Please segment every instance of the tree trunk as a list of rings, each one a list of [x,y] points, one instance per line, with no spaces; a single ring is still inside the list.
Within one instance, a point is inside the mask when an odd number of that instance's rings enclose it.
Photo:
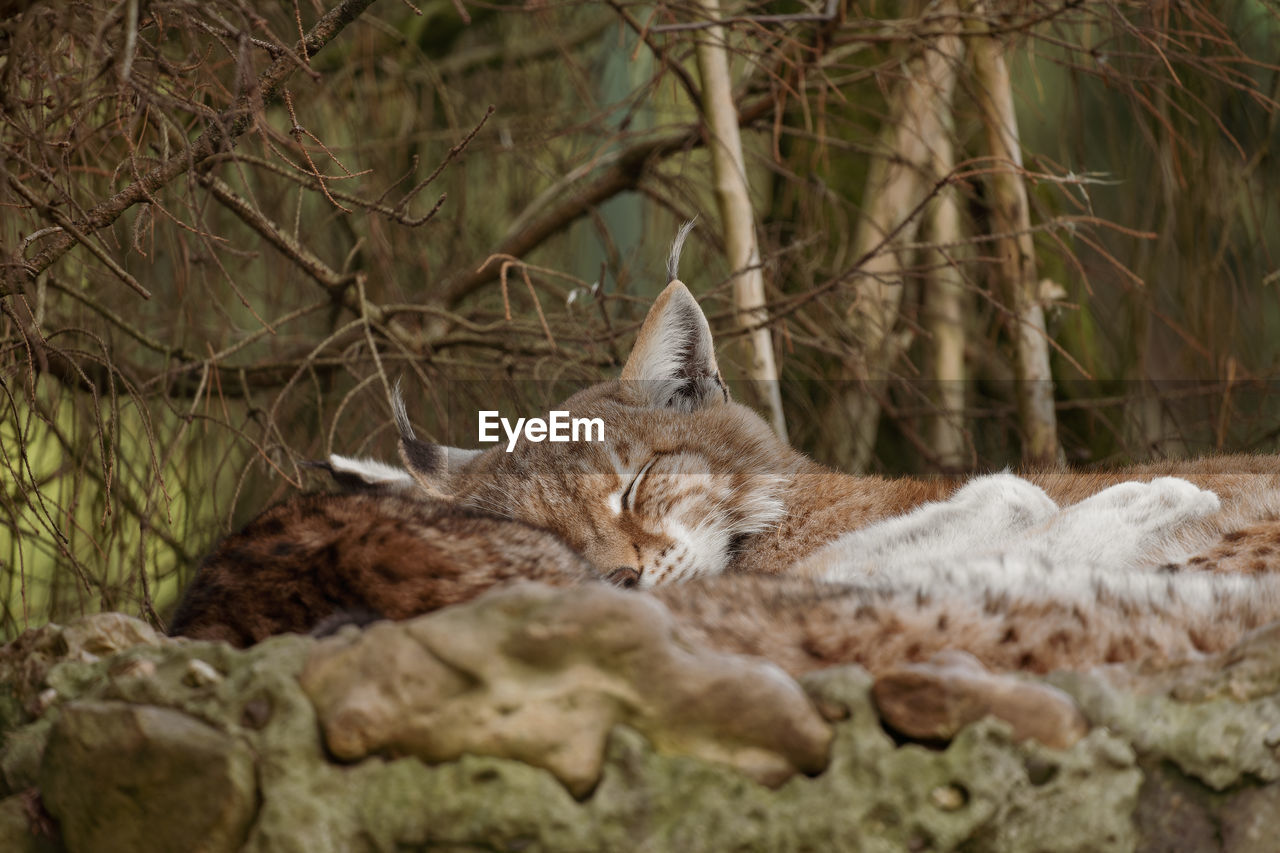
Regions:
[[[1000,42],[990,35],[973,39],[970,48],[988,151],[994,162],[989,180],[992,230],[1000,237],[995,244],[999,258],[996,272],[1006,308],[1011,315],[1015,348],[1015,370],[1019,420],[1024,442],[1022,452],[1023,462],[1035,466],[1054,466],[1063,460],[1058,440],[1049,357],[1049,340],[1039,293],[1033,242],[1030,232],[1030,215],[1009,73]],[[974,11],[983,12],[984,4],[975,4]]]
[[[971,460],[964,425],[966,369],[964,360],[966,299],[963,277],[954,260],[955,246],[960,240],[959,214],[954,186],[945,186],[925,209],[925,239],[936,246],[953,246],[950,250],[928,249],[923,254],[923,266],[927,270],[924,323],[931,339],[930,356],[926,376],[935,383],[931,396],[937,409],[930,423],[929,436],[939,464],[948,469],[957,470],[968,467]],[[936,180],[947,176],[953,170],[954,154],[950,138],[945,132],[939,139],[934,158],[934,173]]]
[[[733,100],[725,32],[722,27],[715,26],[702,31],[697,40],[697,62],[702,84],[702,107],[710,136],[709,145],[716,198],[724,230],[724,239],[730,268],[736,272],[732,283],[737,322],[743,328],[757,326],[768,319],[762,271],[736,108]],[[770,329],[761,326],[746,336],[747,374],[760,401],[768,410],[771,423],[778,435],[785,441],[787,432]],[[719,0],[700,0],[708,20],[720,18]]]
[[[909,343],[909,337],[892,334],[899,312],[903,292],[901,245],[915,241],[919,221],[906,221],[918,208],[933,184],[934,152],[946,135],[958,65],[964,53],[959,35],[944,34],[927,44],[924,55],[911,62],[909,75],[894,93],[879,153],[871,162],[863,198],[863,216],[859,222],[854,242],[856,258],[875,252],[861,266],[853,281],[854,299],[847,311],[849,352],[846,363],[846,378],[854,380],[838,393],[835,416],[848,426],[838,431],[833,446],[837,463],[854,471],[866,470],[875,442],[881,408],[871,387],[887,378],[892,365]]]

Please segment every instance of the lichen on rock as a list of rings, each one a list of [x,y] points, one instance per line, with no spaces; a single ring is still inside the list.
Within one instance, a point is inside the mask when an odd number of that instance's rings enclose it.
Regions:
[[[0,651],[10,714],[0,752],[0,849],[37,853],[123,849],[313,853],[425,849],[634,850],[1078,851],[1192,849],[1201,843],[1237,853],[1271,851],[1280,832],[1280,785],[1275,776],[1280,630],[1260,631],[1227,654],[1173,668],[1115,667],[1048,677],[1085,713],[1087,734],[1062,705],[1071,739],[1053,749],[1019,728],[1048,696],[1040,679],[991,680],[967,667],[936,666],[905,686],[934,685],[930,745],[913,744],[887,728],[868,673],[854,666],[821,670],[793,681],[765,662],[687,647],[652,598],[613,590],[553,590],[528,584],[418,619],[325,639],[283,635],[248,649],[158,637],[143,624],[115,614],[29,632]],[[980,716],[986,699],[1010,721]]]
[[[1061,672],[1049,676],[1050,681],[1074,697],[1090,720],[1123,735],[1140,753],[1163,756],[1187,775],[1218,791],[1255,779],[1270,783],[1280,780],[1280,626],[1269,626],[1253,633],[1232,649],[1173,667],[1153,668],[1142,664],[1100,667],[1085,673]]]

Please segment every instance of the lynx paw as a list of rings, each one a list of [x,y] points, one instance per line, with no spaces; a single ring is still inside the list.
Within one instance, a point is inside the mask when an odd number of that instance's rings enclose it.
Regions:
[[[925,741],[951,741],[963,727],[989,715],[1011,724],[1015,741],[1034,739],[1055,749],[1068,749],[1088,733],[1089,723],[1074,700],[1057,688],[1006,674],[991,672],[969,653],[957,650],[941,651],[926,663],[902,663],[880,675],[873,684],[872,697],[881,719],[891,728],[909,738]]]
[[[966,508],[971,514],[967,520],[973,529],[992,535],[1025,529],[1045,521],[1058,511],[1057,505],[1041,488],[1023,478],[1005,472],[975,478],[967,483],[952,496],[949,503],[956,508]]]
[[[845,582],[883,572],[892,576],[941,560],[988,550],[1014,540],[1058,512],[1056,504],[1037,486],[1007,472],[975,478],[954,493],[948,500],[925,503],[905,515],[897,516],[848,533],[798,563],[789,571],[804,576],[819,577],[830,582]]]
[[[1113,486],[1063,511],[1042,537],[1029,539],[1027,543],[1047,565],[1075,565],[1110,570],[1124,570],[1150,564],[1157,559],[1162,548],[1173,541],[1183,525],[1216,512],[1220,505],[1216,495],[1180,478],[1167,477],[1148,482],[1128,482]]]
[[[1122,483],[1102,491],[1078,505],[1082,509],[1115,515],[1118,521],[1125,524],[1154,531],[1204,517],[1218,511],[1220,504],[1218,497],[1213,492],[1201,489],[1189,481],[1174,477],[1162,477],[1147,483],[1138,482]]]

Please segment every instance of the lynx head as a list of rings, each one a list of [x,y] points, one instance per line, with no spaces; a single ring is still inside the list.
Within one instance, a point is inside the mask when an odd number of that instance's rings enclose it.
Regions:
[[[481,451],[462,451],[417,440],[400,405],[397,411],[403,464],[423,489],[469,505],[551,530],[587,557],[606,576],[629,585],[650,586],[723,571],[745,538],[773,526],[784,513],[780,492],[801,460],[751,409],[731,401],[716,362],[710,328],[698,304],[683,283],[673,279],[651,307],[619,380],[607,381],[578,392],[557,407],[574,417],[600,418],[604,425],[604,441],[561,443],[519,441],[510,453],[501,445]]]

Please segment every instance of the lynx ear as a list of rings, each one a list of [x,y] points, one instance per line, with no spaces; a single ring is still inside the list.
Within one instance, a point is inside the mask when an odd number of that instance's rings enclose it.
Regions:
[[[326,471],[343,491],[356,492],[391,493],[411,489],[416,485],[414,479],[404,470],[371,458],[354,458],[331,454],[326,462],[308,461],[303,464]]]
[[[452,492],[451,479],[460,468],[484,451],[455,448],[434,444],[417,439],[408,416],[398,381],[392,394],[392,409],[399,433],[398,449],[400,458],[408,473],[416,483],[431,494],[448,497]]]
[[[421,487],[430,493],[440,496],[452,496],[452,482],[458,471],[468,462],[484,451],[471,450],[438,445],[420,440],[415,437],[402,435],[399,444],[400,458],[412,479]]]
[[[661,293],[650,310],[639,332],[634,346],[621,374],[621,380],[641,382],[642,391],[657,408],[672,408],[682,411],[691,411],[728,401],[728,392],[719,372],[710,328],[700,307],[685,285],[674,279]]]

